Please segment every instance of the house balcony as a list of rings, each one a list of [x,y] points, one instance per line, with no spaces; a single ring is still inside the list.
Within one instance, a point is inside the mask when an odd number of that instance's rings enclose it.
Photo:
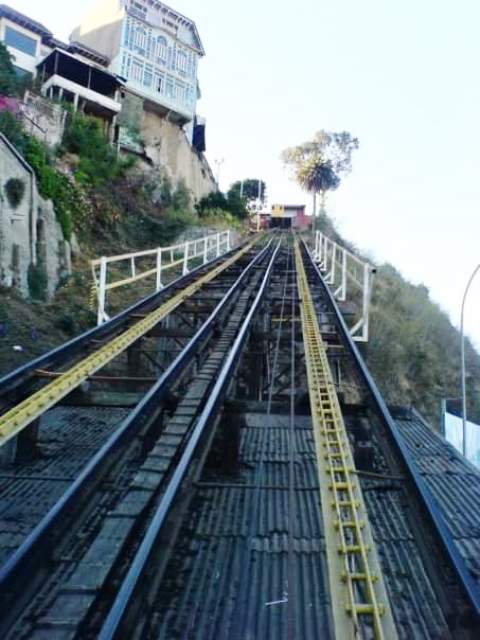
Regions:
[[[114,75],[64,51],[56,49],[38,64],[38,73],[42,83],[42,93],[52,99],[69,102],[73,104],[75,110],[80,110],[86,114],[98,117],[112,124],[122,108],[119,98],[119,89],[122,85],[121,81]]]

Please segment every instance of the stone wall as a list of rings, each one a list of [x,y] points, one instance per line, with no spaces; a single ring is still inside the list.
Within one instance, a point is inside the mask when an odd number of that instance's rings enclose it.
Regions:
[[[150,163],[153,170],[149,172],[168,177],[174,188],[182,179],[190,191],[193,201],[198,201],[204,196],[218,189],[211,169],[205,157],[192,147],[185,132],[180,125],[169,120],[168,114],[159,113],[148,106],[143,99],[129,92],[124,92],[122,99],[122,111],[118,117],[121,145],[125,149],[133,151]]]
[[[15,288],[25,297],[30,296],[28,272],[33,267],[42,272],[46,279],[46,292],[49,298],[53,295],[60,280],[71,271],[71,256],[70,245],[64,239],[61,227],[57,221],[52,202],[43,200],[38,194],[35,177],[30,167],[4,136],[0,133],[0,286]],[[22,198],[16,207],[11,203],[7,194],[8,190],[7,184],[11,180],[19,181],[24,185]]]
[[[67,113],[62,107],[41,96],[32,93],[27,91],[24,98],[24,103],[22,107],[22,122],[24,127],[27,132],[44,142],[50,147],[53,148],[62,142],[64,132]]]
[[[168,121],[167,118],[153,112],[144,111],[141,126],[141,137],[144,143],[147,156],[152,161],[154,166],[162,171],[164,175],[168,175],[174,187],[180,180],[184,180],[192,195],[193,200],[197,201],[217,189],[216,183],[210,167],[203,155],[198,153],[190,144],[184,131],[178,125]]]

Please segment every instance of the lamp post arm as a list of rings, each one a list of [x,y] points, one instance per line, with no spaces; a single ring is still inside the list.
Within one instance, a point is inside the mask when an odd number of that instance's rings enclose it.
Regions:
[[[476,275],[480,270],[480,263],[472,273],[466,287],[462,302],[461,315],[461,374],[462,396],[462,419],[463,441],[463,454],[466,458],[467,451],[466,442],[467,420],[467,410],[466,387],[465,349],[464,324],[464,315],[467,296],[473,281]]]

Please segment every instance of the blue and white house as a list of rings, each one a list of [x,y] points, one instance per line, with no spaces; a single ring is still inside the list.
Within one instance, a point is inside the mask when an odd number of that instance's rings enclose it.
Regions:
[[[197,74],[199,60],[205,53],[195,23],[158,0],[99,0],[95,10],[72,32],[71,41],[81,43],[100,52],[109,58],[111,72],[125,79],[127,88],[147,101],[161,113],[169,114],[171,120],[184,124],[192,122],[195,117],[197,100],[199,95]]]

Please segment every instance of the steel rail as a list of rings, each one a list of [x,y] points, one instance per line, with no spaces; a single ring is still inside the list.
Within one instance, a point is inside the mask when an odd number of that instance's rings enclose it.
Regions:
[[[50,550],[55,543],[55,529],[64,517],[72,516],[88,498],[98,478],[104,477],[116,462],[124,447],[128,445],[157,410],[173,384],[195,357],[215,328],[220,316],[251,272],[272,250],[272,239],[263,250],[256,254],[222,299],[216,308],[195,335],[132,412],[125,419],[90,461],[77,478],[60,499],[45,516],[0,570],[0,596],[5,612],[8,599],[15,597],[17,582],[22,584],[25,576],[32,576],[35,564],[41,562],[45,552]]]
[[[163,319],[196,293],[206,284],[210,282],[236,262],[251,249],[253,243],[246,245],[239,251],[187,286],[142,319],[85,358],[76,363],[58,378],[47,384],[38,391],[10,409],[0,417],[0,447],[16,436],[49,409],[55,405],[91,376],[102,369],[141,338],[146,335]]]
[[[242,353],[251,323],[263,298],[281,244],[280,240],[271,258],[270,262],[256,297],[240,329],[237,337],[219,375],[208,401],[199,418],[193,430],[189,440],[166,489],[151,523],[141,543],[137,553],[98,636],[98,640],[109,640],[127,637],[123,634],[122,627],[143,575],[149,563],[161,532],[183,482],[204,432],[216,417],[229,386]]]
[[[52,350],[46,354],[42,355],[0,378],[0,397],[23,382],[38,369],[44,369],[53,365],[58,366],[87,347],[92,340],[103,340],[109,338],[116,332],[123,329],[130,321],[132,315],[149,310],[169,297],[180,287],[187,285],[203,272],[226,260],[240,250],[247,244],[243,244],[220,257],[212,260],[204,265],[200,265],[186,275],[181,276],[164,287],[160,292],[154,293],[129,307],[101,326],[93,328]]]
[[[384,400],[357,347],[351,337],[346,324],[330,289],[326,284],[321,273],[304,241],[302,241],[304,253],[308,258],[310,265],[326,295],[328,301],[335,314],[340,332],[354,360],[358,370],[369,392],[380,417],[389,434],[403,466],[406,471],[406,476],[410,478],[424,510],[428,517],[432,530],[444,553],[455,575],[470,606],[477,623],[480,623],[480,591],[475,583],[461,554],[446,524],[442,514],[430,490],[412,460],[407,448]]]

